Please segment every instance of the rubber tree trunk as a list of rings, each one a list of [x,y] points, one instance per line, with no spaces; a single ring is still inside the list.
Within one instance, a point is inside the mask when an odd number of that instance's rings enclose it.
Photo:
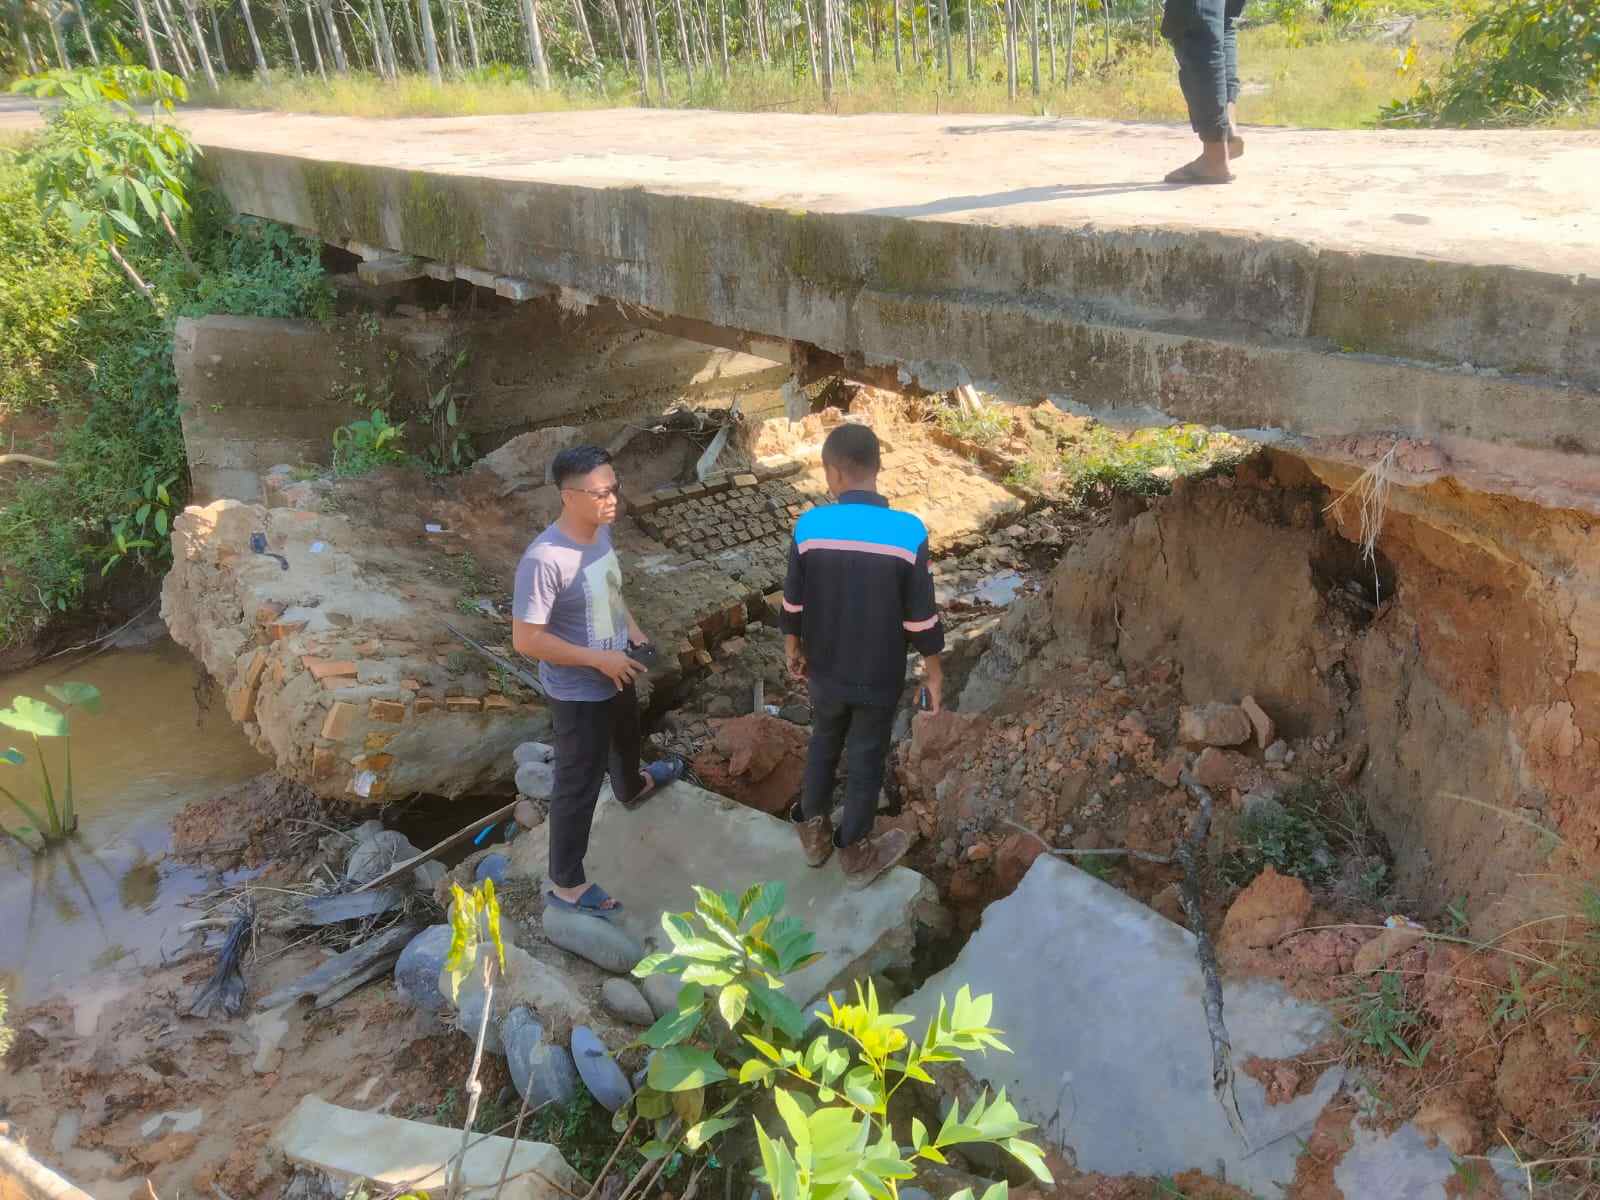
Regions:
[[[182,42],[178,37],[165,0],[155,0],[156,10],[164,32],[173,51],[181,76],[187,81],[191,80],[194,74],[194,67]]]
[[[954,77],[954,67],[952,38],[950,24],[950,10],[948,0],[940,0],[940,18],[947,83],[953,87]]]
[[[412,18],[410,0],[398,0],[397,8],[409,51],[409,64],[414,67],[421,67],[424,63],[424,57],[418,40],[414,22]]]
[[[1105,65],[1109,67],[1112,55],[1112,24],[1113,18],[1111,0],[1102,0],[1104,7],[1104,33]]]
[[[212,32],[214,50],[219,68],[223,74],[228,74],[231,69],[227,61],[221,29],[217,5],[210,5],[208,9]]]
[[[917,22],[916,11],[917,0],[910,0],[909,24],[910,30],[911,56],[914,69],[920,67],[921,59],[919,31]]]
[[[966,68],[968,81],[972,82],[976,76],[975,21],[972,0],[964,0],[965,45],[966,51]]]
[[[134,10],[145,46],[150,67],[154,70],[161,70],[162,66],[148,14],[146,0],[133,0]],[[29,60],[31,69],[32,52],[27,43],[27,36],[24,29],[22,36],[25,54]]]
[[[472,0],[461,0],[462,8],[468,40],[468,51],[474,71],[482,71],[482,62],[476,27],[472,13]],[[579,0],[579,5],[581,13],[581,0]],[[587,28],[585,23],[585,33]]]
[[[656,67],[658,86],[664,104],[670,104],[671,98],[665,67],[665,58],[661,47],[659,14],[655,11],[652,0],[641,0],[641,4],[648,4],[648,29],[651,46],[651,51]]]
[[[694,85],[694,68],[688,30],[686,26],[682,0],[673,0],[673,4],[678,28],[680,54],[686,74],[687,85],[691,90]]]
[[[250,0],[240,0],[241,12],[243,16],[256,65],[257,72],[264,80],[268,74],[268,67],[257,32],[250,6]]]
[[[1017,68],[1016,25],[1016,0],[1005,0],[1004,22],[1005,26],[1005,47],[1008,87],[1008,100],[1016,101],[1018,89]]]
[[[437,38],[432,15],[431,0],[418,0],[419,22],[427,69],[431,80],[437,84],[443,81],[439,55]],[[525,14],[531,11],[532,0],[522,0]],[[533,24],[533,36],[537,42],[537,25]],[[542,43],[537,56],[542,63]]]
[[[546,89],[551,86],[538,17],[536,0],[521,0],[521,9],[530,73],[538,82],[540,87]],[[437,75],[437,48],[430,51],[430,69]],[[425,27],[425,41],[429,35],[429,28]]]
[[[643,7],[641,0],[625,0],[633,39],[636,66],[639,77],[641,103],[648,108],[652,104],[649,88],[649,78],[650,58],[647,39],[644,28]]]
[[[87,51],[94,66],[99,67],[101,62],[92,28],[82,3],[78,0],[74,0],[73,8],[83,35]]]
[[[599,55],[590,24],[584,6],[584,0],[573,0],[573,5],[578,25],[583,36],[591,59],[598,61]]]
[[[209,86],[214,90],[217,86],[217,77],[205,41],[194,0],[181,0],[200,64]]]
[[[1077,0],[1067,0],[1068,6],[1068,32],[1066,50],[1066,63],[1065,78],[1066,86],[1070,88],[1073,82],[1075,67],[1075,51],[1076,17]]]
[[[297,38],[293,29],[293,21],[286,0],[276,0],[274,10],[282,28],[290,51],[292,64],[298,79],[304,77],[304,65]]]
[[[387,60],[387,73],[391,79],[398,79],[399,67],[395,46],[384,0],[372,0],[372,11],[376,29],[378,44],[378,56],[381,61]]]
[[[823,93],[825,101],[831,103],[833,99],[834,87],[834,24],[831,0],[819,0],[821,8],[823,43],[821,57],[823,73]]]
[[[722,77],[725,84],[729,80],[730,74],[727,15],[726,0],[718,0],[719,32]]]
[[[609,17],[618,43],[619,53],[626,70],[632,71],[634,66],[632,44],[633,24],[630,11],[625,31],[623,15],[616,0],[607,0],[602,13]]]
[[[902,34],[902,23],[901,0],[892,0],[893,46],[896,75],[903,75]]]
[[[60,29],[60,10],[46,11],[45,16],[50,29],[53,46],[58,60],[58,64],[62,70],[71,70],[71,65]]]
[[[1056,83],[1058,75],[1058,47],[1054,4],[1054,0],[1046,0],[1045,17],[1045,24],[1048,41],[1049,63],[1049,78],[1052,85]]]
[[[1035,97],[1041,96],[1042,88],[1040,70],[1040,17],[1039,0],[1029,0],[1030,12],[1030,49],[1032,92]]]
[[[330,56],[337,72],[346,75],[349,71],[349,63],[333,11],[331,0],[320,0],[320,9],[328,42]]]
[[[816,50],[816,33],[811,4],[813,0],[797,0],[804,13],[804,32],[814,86],[821,86],[821,78]]]

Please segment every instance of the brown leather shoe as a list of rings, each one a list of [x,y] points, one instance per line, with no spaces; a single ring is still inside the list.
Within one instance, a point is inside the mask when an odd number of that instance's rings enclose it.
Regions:
[[[866,887],[905,857],[911,846],[911,836],[903,829],[892,829],[875,837],[869,836],[840,849],[840,861],[849,887],[859,890]]]
[[[797,804],[791,811],[791,818],[797,831],[808,866],[815,868],[823,866],[832,854],[834,847],[831,817],[827,814],[808,820],[803,818],[800,808]]]

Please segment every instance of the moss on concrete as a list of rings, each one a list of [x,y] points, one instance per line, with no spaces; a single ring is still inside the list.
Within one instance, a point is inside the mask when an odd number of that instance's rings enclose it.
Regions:
[[[676,314],[706,320],[715,320],[716,314],[711,311],[711,281],[714,268],[711,249],[698,226],[689,224],[679,226],[674,232],[673,242],[663,264],[667,275],[667,291]]]
[[[883,290],[900,293],[924,293],[945,290],[951,286],[951,267],[960,253],[958,246],[946,227],[926,225],[908,221],[894,221],[882,238],[878,250],[874,283]]]
[[[854,260],[849,239],[840,220],[819,214],[789,212],[770,215],[776,224],[774,241],[780,248],[779,260],[789,276],[832,291],[858,290],[864,284],[864,274]]]
[[[385,243],[382,220],[383,199],[381,185],[374,171],[349,165],[310,161],[301,162],[302,181],[316,229],[329,241],[357,240],[380,246]]]
[[[400,198],[400,226],[403,244],[407,252],[419,254],[450,264],[478,265],[483,262],[482,251],[485,243],[480,206],[461,181],[425,172],[410,172]]]

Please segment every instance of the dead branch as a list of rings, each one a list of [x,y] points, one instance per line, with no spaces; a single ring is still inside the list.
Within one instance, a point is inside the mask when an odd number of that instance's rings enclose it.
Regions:
[[[592,1200],[600,1188],[603,1181],[610,1171],[622,1149],[626,1145],[639,1119],[636,1115],[630,1121],[608,1159],[595,1178],[583,1200]]]
[[[376,878],[354,889],[352,894],[371,890],[402,876],[416,867],[430,861],[452,847],[469,838],[484,828],[511,816],[517,801],[513,801],[440,841],[432,847],[413,857],[397,864]]]
[[[1174,856],[1164,856],[1131,848],[1077,849],[1055,847],[1037,832],[1017,822],[1002,818],[1000,823],[1034,838],[1052,855],[1064,858],[1104,856],[1125,856],[1159,865],[1173,865]]]
[[[0,453],[0,466],[12,464],[26,465],[49,469],[60,469],[59,462],[20,452]]]
[[[1245,1145],[1249,1145],[1235,1091],[1231,1044],[1223,1018],[1223,995],[1216,955],[1202,912],[1199,876],[1199,852],[1208,837],[1214,803],[1212,795],[1186,771],[1179,777],[1185,788],[1201,805],[1186,838],[1176,847],[1176,856],[1184,871],[1179,886],[1181,906],[1196,939],[1196,953],[1204,979],[1203,1004],[1212,1051],[1213,1091],[1231,1128]]]
[[[523,1094],[512,1138],[512,1143],[507,1152],[502,1168],[501,1174],[492,1200],[500,1200],[520,1137],[523,1122],[527,1112],[527,1096]]]

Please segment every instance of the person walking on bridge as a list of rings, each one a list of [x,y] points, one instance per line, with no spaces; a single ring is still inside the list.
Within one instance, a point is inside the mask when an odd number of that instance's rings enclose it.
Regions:
[[[830,433],[821,451],[826,483],[838,503],[806,511],[795,525],[782,601],[782,620],[790,675],[808,681],[813,721],[800,803],[791,812],[808,865],[821,868],[837,848],[845,877],[852,887],[865,887],[900,860],[910,848],[909,834],[899,829],[872,835],[896,711],[905,684],[908,643],[923,655],[929,711],[937,712],[942,704],[944,631],[935,604],[926,528],[916,515],[892,509],[876,487],[882,459],[877,436],[866,425],[844,424]],[[835,775],[841,755],[847,755],[847,781],[842,823],[836,831],[831,820]]]
[[[1166,175],[1166,182],[1180,184],[1227,184],[1234,179],[1228,162],[1242,155],[1245,146],[1235,126],[1235,110],[1240,89],[1237,47],[1237,27],[1246,0],[1166,0],[1161,33],[1172,43],[1179,67],[1179,82],[1188,109],[1191,125],[1202,144],[1201,156]]]
[[[539,661],[540,680],[548,696],[555,741],[555,782],[550,802],[549,882],[546,904],[603,917],[622,907],[597,884],[586,881],[584,862],[601,782],[609,774],[614,794],[626,809],[636,808],[657,789],[685,775],[686,763],[676,756],[640,767],[640,724],[635,683],[654,658],[654,649],[623,602],[621,568],[609,534],[618,514],[618,482],[608,451],[592,445],[568,448],[555,455],[550,473],[563,501],[561,516],[528,546],[515,572],[512,645],[517,652]]]

